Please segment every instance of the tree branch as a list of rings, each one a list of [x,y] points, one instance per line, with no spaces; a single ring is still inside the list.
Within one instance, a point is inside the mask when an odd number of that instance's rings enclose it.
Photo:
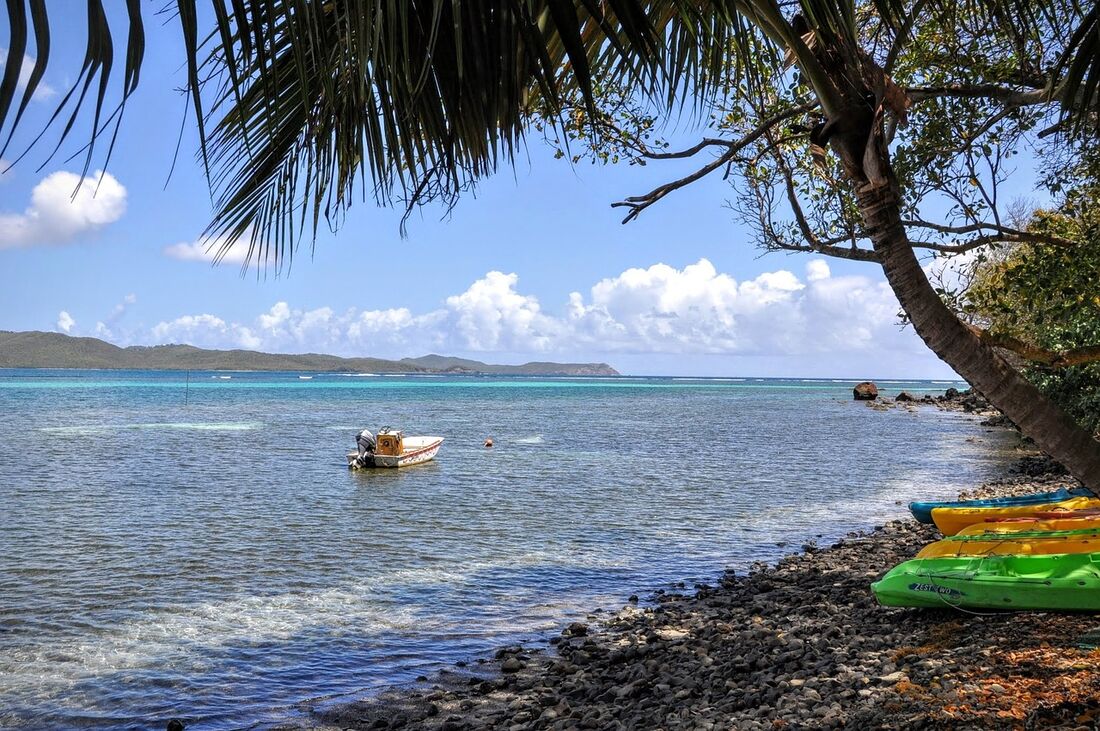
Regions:
[[[898,56],[909,40],[913,27],[927,4],[929,0],[918,0],[913,5],[901,26],[898,30],[883,65],[883,71],[887,74],[891,73]]]
[[[740,151],[757,140],[778,123],[805,113],[817,107],[817,101],[811,101],[792,107],[769,118],[738,140],[728,142],[727,151],[703,167],[684,177],[662,185],[643,195],[629,197],[624,200],[611,204],[613,207],[625,207],[631,210],[622,221],[623,225],[636,218],[644,210],[672,192],[693,183],[734,160]],[[704,139],[701,143],[680,153],[665,153],[668,158],[678,158],[689,157],[718,142]]]
[[[930,87],[918,87],[905,89],[905,93],[913,103],[938,98],[986,98],[999,100],[1010,106],[1024,106],[1054,102],[1058,96],[1044,88],[1028,89],[1024,90],[993,84],[955,84],[946,86]]]
[[[994,334],[986,330],[970,325],[970,329],[987,345],[1008,350],[1028,360],[1057,368],[1061,368],[1091,363],[1100,361],[1100,345],[1086,346],[1063,351],[1054,351],[1031,344],[1012,336]]]
[[[667,159],[681,159],[691,157],[695,155],[707,147],[714,146],[729,148],[734,146],[737,142],[718,138],[704,138],[702,141],[690,148],[678,152],[660,153],[655,153],[644,151],[639,153],[644,157],[648,159],[658,160]]]
[[[802,245],[787,241],[776,236],[771,236],[771,242],[774,249],[795,252],[814,253],[839,258],[857,261],[880,263],[881,259],[877,253],[872,250],[855,247],[846,247],[824,242],[817,245],[806,244]],[[843,241],[848,240],[846,237],[838,240]]]
[[[860,261],[881,262],[878,254],[872,250],[858,248],[855,243],[857,237],[850,231],[841,236],[823,239],[816,234],[800,202],[794,182],[792,171],[781,154],[774,152],[777,168],[781,171],[784,181],[788,203],[794,215],[797,227],[806,243],[802,244],[791,242],[775,231],[770,219],[770,209],[766,221],[761,210],[762,231],[773,249],[779,250],[816,253],[841,258]],[[851,241],[852,245],[848,247],[838,246],[843,241]]]
[[[994,223],[980,222],[958,226],[952,226],[917,219],[901,221],[904,226],[930,229],[941,233],[956,234],[981,233],[985,231],[995,231],[997,236],[984,235],[974,240],[985,239],[980,245],[997,242],[1012,243],[1029,243],[1067,247],[1074,247],[1078,245],[1075,241],[1054,235],[1025,231]],[[923,248],[933,248],[927,245]]]

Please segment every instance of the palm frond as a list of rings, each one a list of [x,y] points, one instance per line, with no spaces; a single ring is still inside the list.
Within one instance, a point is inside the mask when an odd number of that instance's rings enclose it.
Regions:
[[[1062,95],[1064,114],[1068,126],[1080,132],[1086,129],[1095,132],[1100,131],[1100,7],[1094,3],[1072,35],[1056,71],[1063,84]]]
[[[761,69],[760,39],[791,51],[829,114],[831,81],[804,42],[800,22],[817,37],[855,58],[858,41],[855,0],[798,0],[801,21],[794,23],[774,0],[539,0],[211,0],[213,27],[201,28],[200,0],[176,0],[175,11],[184,43],[188,92],[199,134],[201,158],[217,203],[207,235],[222,242],[223,250],[245,238],[253,256],[278,266],[304,237],[315,236],[320,226],[336,227],[352,202],[364,197],[412,208],[431,199],[449,204],[480,179],[514,160],[534,108],[556,110],[564,92],[577,94],[590,106],[600,84],[625,84],[669,107],[704,98],[727,81],[731,49],[745,84],[758,84],[771,75]],[[64,120],[57,147],[77,128],[78,113],[86,105],[93,110],[89,141],[81,149],[87,171],[99,138],[113,125],[109,158],[128,97],[137,89],[145,43],[140,0],[127,0],[128,30],[120,93],[113,95],[110,79],[117,70],[114,38],[101,0],[88,0],[87,48],[80,74],[45,126]],[[46,0],[6,0],[10,43],[0,87],[0,132],[7,131],[5,150],[46,70],[50,54],[50,28]],[[1068,114],[1093,121],[1100,92],[1100,23],[1095,6],[1074,30],[1063,64]],[[908,33],[912,4],[896,0],[870,0],[875,10],[895,33]],[[1036,0],[965,0],[1013,19],[1044,12]],[[20,68],[33,33],[36,61],[16,106]]]

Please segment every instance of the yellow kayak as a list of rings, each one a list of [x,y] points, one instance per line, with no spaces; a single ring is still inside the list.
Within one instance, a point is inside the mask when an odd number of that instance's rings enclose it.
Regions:
[[[967,508],[946,507],[932,509],[932,516],[934,523],[945,536],[954,535],[968,526],[979,524],[991,519],[1018,518],[1034,517],[1040,513],[1047,513],[1053,510],[1072,510],[1100,508],[1100,498],[1077,497],[1055,503],[1041,505]]]
[[[1088,553],[1100,552],[1100,528],[1095,531],[1082,531],[1058,534],[1028,533],[1015,538],[1012,534],[992,534],[987,537],[963,537],[959,535],[927,545],[917,554],[916,558],[932,558],[974,556],[1017,555],[1042,555]]]
[[[1008,520],[977,523],[960,530],[956,536],[975,536],[987,534],[1007,534],[1023,532],[1057,531],[1095,529],[1100,533],[1100,515],[1059,518],[1019,518]]]

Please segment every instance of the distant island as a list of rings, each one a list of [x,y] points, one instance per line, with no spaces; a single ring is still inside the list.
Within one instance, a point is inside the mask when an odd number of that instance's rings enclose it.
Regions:
[[[243,350],[213,350],[178,344],[120,347],[99,339],[36,331],[24,332],[0,331],[0,368],[62,368],[85,369],[293,371],[398,373],[427,373],[568,376],[614,376],[620,374],[606,363],[573,363],[531,362],[519,365],[496,365],[473,360],[436,355],[392,360],[366,357],[348,358],[314,353],[298,354],[277,354]]]

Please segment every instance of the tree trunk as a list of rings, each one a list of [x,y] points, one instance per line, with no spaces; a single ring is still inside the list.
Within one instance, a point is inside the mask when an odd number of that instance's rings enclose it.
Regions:
[[[1100,494],[1100,443],[1056,405],[1042,394],[994,350],[983,342],[946,306],[930,284],[917,258],[902,224],[897,183],[883,154],[876,162],[879,172],[885,172],[885,181],[857,183],[857,198],[868,234],[880,258],[886,278],[914,328],[930,349],[1011,420],[1044,451],[1060,462],[1087,487]]]

